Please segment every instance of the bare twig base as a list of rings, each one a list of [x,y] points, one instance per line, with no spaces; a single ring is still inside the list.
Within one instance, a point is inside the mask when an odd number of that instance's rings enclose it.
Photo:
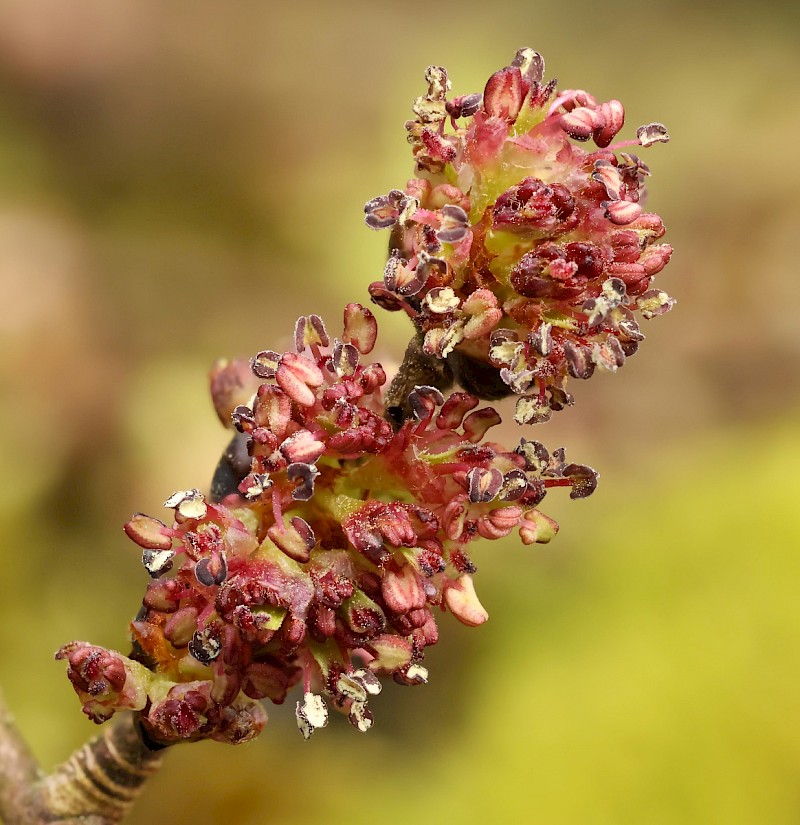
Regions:
[[[0,816],[5,825],[39,825],[57,822],[66,825],[113,825],[122,821],[149,777],[159,769],[162,759],[161,751],[152,751],[144,741],[136,713],[122,713],[95,738],[78,750],[63,764],[47,776],[42,773],[29,749],[19,733],[0,694]]]

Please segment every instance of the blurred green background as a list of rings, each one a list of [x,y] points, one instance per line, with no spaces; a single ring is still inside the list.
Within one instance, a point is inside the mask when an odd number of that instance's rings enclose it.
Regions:
[[[601,470],[601,488],[592,499],[573,503],[552,493],[545,509],[563,524],[552,546],[525,548],[512,540],[475,549],[478,588],[492,620],[474,631],[443,620],[443,642],[430,653],[431,684],[423,688],[389,687],[375,704],[377,727],[364,738],[339,719],[307,744],[295,730],[292,707],[272,708],[270,726],[257,742],[236,749],[210,743],[174,749],[129,819],[133,823],[546,823],[550,825],[779,825],[800,822],[800,529],[797,524],[800,382],[798,243],[800,12],[789,4],[532,2],[274,3],[239,0],[0,0],[0,527],[2,534],[0,681],[38,756],[50,767],[93,733],[52,653],[72,638],[125,649],[127,621],[136,610],[147,578],[120,526],[136,509],[156,514],[173,489],[207,484],[226,437],[207,399],[206,373],[214,358],[282,345],[300,312],[319,312],[335,326],[346,300],[364,300],[366,283],[380,276],[387,237],[363,227],[361,204],[408,179],[412,170],[403,125],[429,62],[448,66],[456,93],[474,92],[524,44],[544,52],[550,77],[626,104],[629,137],[639,123],[662,119],[674,140],[645,152],[652,171],[650,206],[665,218],[676,256],[658,281],[680,301],[674,313],[646,325],[649,341],[623,371],[576,387],[578,405],[535,432],[536,437]],[[388,365],[399,356],[408,333],[401,318],[384,316],[378,355]]]

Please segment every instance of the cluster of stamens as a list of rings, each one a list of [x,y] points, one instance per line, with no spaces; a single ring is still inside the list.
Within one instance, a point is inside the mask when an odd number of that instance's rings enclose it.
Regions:
[[[557,90],[555,81],[544,83],[544,59],[531,49],[520,49],[511,65],[493,74],[482,93],[449,98],[450,81],[443,67],[427,69],[428,92],[414,103],[415,118],[406,124],[418,175],[404,187],[366,203],[366,224],[375,229],[391,228],[391,254],[382,280],[371,285],[373,300],[389,310],[405,310],[424,337],[424,351],[444,360],[454,352],[493,365],[510,392],[520,395],[515,416],[519,423],[537,423],[574,401],[566,388],[568,377],[587,379],[598,368],[615,372],[644,339],[635,315],[646,318],[668,311],[675,301],[650,283],[671,258],[671,246],[658,243],[665,229],[658,215],[643,211],[644,181],[650,170],[638,156],[622,149],[668,141],[666,127],[656,122],[638,128],[635,140],[612,142],[625,123],[620,101],[599,102],[585,90]],[[590,152],[573,143],[591,141],[599,148]]]
[[[230,418],[250,462],[236,488],[215,503],[196,490],[177,491],[164,504],[175,512],[172,525],[139,513],[125,525],[129,537],[142,549],[142,563],[152,578],[139,615],[132,624],[133,653],[128,657],[73,642],[59,653],[70,661],[70,676],[90,717],[100,722],[122,706],[139,711],[152,739],[162,742],[200,738],[240,741],[264,725],[256,701],[282,702],[293,685],[302,683],[303,698],[296,705],[297,723],[305,736],[327,723],[327,706],[342,711],[361,732],[373,724],[368,699],[380,692],[380,675],[410,686],[427,681],[423,652],[439,639],[434,610],[447,610],[467,626],[481,625],[488,616],[475,593],[467,547],[475,538],[499,539],[517,529],[524,544],[550,541],[558,525],[537,509],[549,486],[570,486],[573,498],[591,494],[597,479],[591,468],[565,462],[562,449],[551,456],[541,444],[524,440],[512,451],[486,439],[487,430],[501,421],[497,412],[466,392],[453,392],[447,399],[434,387],[418,386],[407,399],[414,416],[395,431],[382,415],[381,387],[386,379],[381,365],[359,363],[375,344],[374,316],[354,303],[346,307],[343,337],[332,341],[318,316],[298,319],[295,352],[260,352],[249,364],[259,384],[249,404],[236,404]],[[85,675],[87,656],[98,671],[94,678]],[[225,369],[234,374],[242,366],[234,362]]]

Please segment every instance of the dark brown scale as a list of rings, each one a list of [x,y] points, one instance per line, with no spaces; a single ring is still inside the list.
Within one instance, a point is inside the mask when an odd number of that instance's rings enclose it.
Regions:
[[[385,396],[386,417],[398,431],[405,421],[413,417],[413,412],[408,401],[408,396],[416,386],[433,386],[445,393],[453,384],[453,375],[448,363],[434,356],[427,355],[423,350],[423,338],[420,333],[408,344],[403,361]]]
[[[363,608],[353,608],[351,611],[351,621],[356,625],[360,632],[359,634],[360,638],[372,638],[380,633],[384,630],[386,623],[384,616],[378,611],[368,607]]]
[[[251,470],[251,459],[248,453],[249,438],[246,434],[238,433],[227,446],[218,464],[213,476],[210,489],[209,500],[213,503],[218,503],[228,495],[238,491],[238,485]]]
[[[500,377],[499,370],[487,362],[472,358],[454,350],[447,358],[447,365],[458,384],[467,392],[484,400],[498,400],[509,396],[512,392],[508,386]]]
[[[335,613],[331,608],[320,606],[311,609],[309,617],[308,628],[309,633],[314,640],[319,643],[324,643],[328,637],[333,636],[336,630],[336,617]]]

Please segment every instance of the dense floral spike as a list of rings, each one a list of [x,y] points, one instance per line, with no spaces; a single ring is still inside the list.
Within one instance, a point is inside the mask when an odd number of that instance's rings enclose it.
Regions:
[[[644,340],[634,313],[647,319],[669,310],[675,301],[650,286],[652,279],[670,260],[671,246],[658,243],[665,230],[659,217],[642,209],[647,166],[627,149],[669,140],[664,124],[652,123],[638,128],[636,139],[612,143],[625,122],[620,101],[599,102],[584,90],[556,90],[555,81],[543,83],[543,57],[531,49],[521,49],[510,65],[491,75],[483,93],[446,99],[450,84],[444,69],[432,66],[426,75],[430,90],[412,107],[417,117],[406,124],[418,174],[404,188],[374,199],[364,207],[370,228],[392,228],[391,255],[383,280],[370,286],[374,301],[389,310],[405,310],[424,337],[425,352],[445,359],[453,352],[494,366],[510,391],[521,396],[515,418],[519,423],[536,423],[573,402],[566,388],[568,377],[589,378],[597,367],[615,372]],[[594,142],[596,150],[585,150],[571,141]]]
[[[486,438],[501,417],[467,392],[444,395],[435,387],[417,386],[407,399],[413,416],[395,431],[386,420],[382,390],[386,377],[381,365],[360,362],[374,345],[376,331],[373,314],[356,303],[347,305],[341,339],[330,337],[320,317],[312,315],[299,319],[292,352],[261,351],[250,364],[260,381],[248,406],[238,404],[230,417],[245,446],[250,469],[235,491],[223,491],[221,501],[208,500],[196,490],[178,491],[164,503],[175,512],[173,525],[136,513],[124,529],[141,550],[151,581],[132,629],[132,658],[81,643],[68,644],[57,656],[68,659],[69,675],[89,717],[100,722],[121,708],[138,710],[152,740],[165,743],[206,738],[235,743],[253,738],[267,721],[259,700],[281,704],[293,686],[300,684],[303,698],[296,705],[297,723],[306,739],[328,723],[328,709],[340,711],[362,733],[373,725],[368,700],[380,691],[379,675],[406,685],[424,684],[428,675],[422,663],[425,649],[439,640],[434,611],[447,609],[464,625],[480,626],[489,616],[476,595],[467,547],[475,538],[498,539],[516,530],[525,544],[550,541],[558,526],[537,509],[549,487],[568,487],[574,497],[591,493],[597,476],[590,468],[566,463],[561,449],[551,455],[540,443],[525,441],[511,451]],[[476,319],[494,309],[489,295],[472,295]],[[506,113],[514,109],[502,100],[497,105]]]

